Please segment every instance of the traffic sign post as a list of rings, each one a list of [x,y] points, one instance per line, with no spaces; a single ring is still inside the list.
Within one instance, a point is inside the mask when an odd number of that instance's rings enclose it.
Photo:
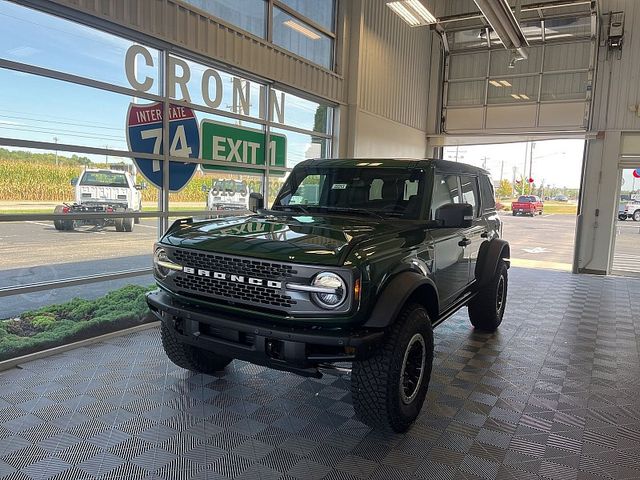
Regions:
[[[160,155],[164,154],[163,137],[163,105],[159,102],[143,105],[131,103],[127,115],[127,140],[130,151]],[[197,119],[192,109],[179,105],[169,104],[169,123],[170,155],[176,157],[199,158],[200,152],[200,138]],[[169,192],[177,192],[184,188],[193,176],[197,168],[197,163],[190,163],[169,161]],[[164,161],[139,158],[133,157],[139,172],[152,184],[161,190],[163,183],[163,173]]]
[[[252,168],[252,166],[265,166],[267,158],[272,173],[279,173],[273,170],[278,170],[283,173],[286,166],[286,146],[287,140],[285,135],[270,134],[270,142],[266,146],[266,134],[261,130],[247,128],[204,119],[201,123],[202,159],[228,162],[230,165],[202,165],[203,170],[233,171],[239,173],[263,173],[262,169]]]

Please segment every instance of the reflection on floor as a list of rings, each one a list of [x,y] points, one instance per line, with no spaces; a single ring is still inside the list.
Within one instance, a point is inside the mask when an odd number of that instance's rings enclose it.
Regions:
[[[203,478],[478,479],[639,479],[640,471],[640,280],[610,277],[573,276],[567,273],[512,268],[507,316],[498,334],[477,334],[470,328],[465,310],[436,329],[436,362],[428,398],[418,422],[405,436],[376,433],[352,418],[348,376],[307,379],[235,361],[220,377],[193,375],[171,364],[162,352],[157,328],[33,362],[0,375],[0,478],[199,478]]]

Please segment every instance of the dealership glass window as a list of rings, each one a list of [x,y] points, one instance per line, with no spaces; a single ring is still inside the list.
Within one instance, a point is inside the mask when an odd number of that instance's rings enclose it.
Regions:
[[[300,20],[290,15],[280,8],[273,7],[273,43],[307,59],[327,69],[331,69],[333,58],[332,52],[333,48],[333,39]]]
[[[261,38],[265,38],[266,32],[267,1],[263,0],[182,0],[231,24],[239,27]]]
[[[331,143],[330,139],[314,135],[300,133],[278,128],[272,128],[271,133],[282,135],[286,137],[287,152],[286,165],[287,168],[292,168],[299,163],[307,159],[320,158],[326,158],[330,156],[330,151]]]
[[[265,99],[266,91],[263,84],[234,75],[180,57],[169,55],[170,67],[174,73],[175,81],[168,84],[169,96],[178,100],[184,100],[190,103],[255,118],[265,118]],[[280,108],[277,101],[274,109]]]
[[[148,105],[148,101],[91,87],[78,85],[44,77],[0,68],[0,136],[10,138],[128,151],[139,151],[134,144],[129,148],[125,126],[127,112],[131,104]],[[32,92],[51,92],[51,94],[36,95]]]
[[[334,0],[278,0],[282,3],[293,9],[297,12],[330,31],[334,31],[334,12],[335,4]]]
[[[0,214],[53,214],[55,205],[72,204],[77,200],[75,187],[71,180],[81,177],[85,169],[105,169],[129,172],[140,193],[143,212],[156,211],[158,207],[158,189],[154,187],[143,177],[130,158],[54,150],[14,147],[0,147]],[[120,191],[121,196],[128,192]]]
[[[325,104],[319,103],[299,97],[290,93],[283,92],[276,89],[272,89],[272,118],[274,122],[280,123],[302,129],[323,133],[329,133],[331,127],[333,115],[333,109]]]
[[[120,86],[131,87],[124,67],[127,51],[133,42],[90,27],[24,7],[5,0],[0,0],[0,23],[2,27],[2,40],[0,44],[0,58],[97,80]],[[135,55],[135,68],[131,69],[139,79],[148,78],[151,85],[147,90],[151,93],[160,94],[159,69],[159,51],[145,46],[145,55]],[[32,97],[38,90],[31,90]]]

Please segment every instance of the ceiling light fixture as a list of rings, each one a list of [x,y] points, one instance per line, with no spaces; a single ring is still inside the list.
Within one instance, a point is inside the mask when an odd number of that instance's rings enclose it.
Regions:
[[[500,83],[505,87],[512,87],[512,84],[505,80],[501,80]]]
[[[530,97],[525,94],[520,94],[521,99],[528,100],[530,100]]]
[[[520,98],[521,100],[520,95],[516,94],[511,94],[511,96],[515,99],[520,100]]]
[[[504,87],[503,86],[501,83],[495,80],[490,80],[489,83],[494,86],[500,88]]]
[[[299,23],[292,20],[288,20],[282,23],[290,28],[307,37],[313,40],[317,40],[321,38],[321,36],[312,30]]]
[[[387,2],[387,6],[391,9],[406,22],[409,26],[414,27],[438,23],[436,17],[418,0],[397,0],[393,1]]]
[[[509,4],[508,0],[474,0],[476,4],[506,49],[516,51],[520,60],[529,58],[526,49],[529,44]]]

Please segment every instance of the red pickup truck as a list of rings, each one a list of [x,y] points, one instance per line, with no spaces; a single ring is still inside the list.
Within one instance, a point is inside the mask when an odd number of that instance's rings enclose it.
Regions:
[[[533,217],[537,214],[542,216],[543,210],[543,203],[538,196],[530,195],[521,195],[517,201],[511,203],[512,213],[513,216],[520,215],[529,215]]]

